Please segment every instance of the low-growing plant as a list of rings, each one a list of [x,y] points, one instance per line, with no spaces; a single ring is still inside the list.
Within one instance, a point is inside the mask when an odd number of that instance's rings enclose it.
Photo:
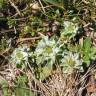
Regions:
[[[64,29],[61,29],[64,31],[61,31],[61,36],[58,38],[54,37],[54,36],[50,38],[47,36],[42,36],[42,38],[37,45],[36,50],[30,53],[29,48],[25,47],[20,47],[16,48],[11,56],[11,58],[12,62],[16,64],[16,65],[23,66],[21,67],[25,68],[29,62],[29,59],[27,58],[31,57],[33,62],[34,63],[35,63],[38,68],[34,71],[38,73],[39,71],[39,78],[40,80],[44,80],[46,77],[50,75],[53,69],[53,64],[61,66],[63,68],[63,72],[67,74],[71,74],[74,70],[78,70],[80,72],[84,72],[83,65],[83,63],[85,63],[87,67],[88,66],[90,59],[96,58],[95,54],[96,54],[95,50],[93,53],[92,50],[93,50],[91,38],[87,37],[84,41],[84,42],[83,46],[72,45],[70,41],[73,39],[71,38],[75,38],[75,37],[78,32],[78,26],[72,22],[66,21],[64,23]],[[65,38],[67,39],[64,39]]]

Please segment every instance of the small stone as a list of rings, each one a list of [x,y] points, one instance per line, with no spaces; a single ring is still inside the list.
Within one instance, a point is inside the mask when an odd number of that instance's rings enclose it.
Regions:
[[[30,4],[31,9],[32,7],[32,11],[34,14],[38,12],[40,8],[40,6],[38,2],[37,2]]]

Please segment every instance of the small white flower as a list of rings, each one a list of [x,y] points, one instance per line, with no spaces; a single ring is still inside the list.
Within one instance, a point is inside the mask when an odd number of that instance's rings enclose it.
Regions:
[[[28,62],[28,57],[31,55],[33,55],[27,51],[31,50],[26,46],[21,47],[21,46],[17,48],[16,48],[11,55],[11,61],[16,64],[18,64],[22,63],[22,61]]]
[[[64,21],[64,30],[68,33],[76,33],[78,29],[78,26],[77,25],[73,23],[68,21]]]
[[[63,24],[64,28],[61,33],[61,39],[64,38],[64,40],[68,41],[67,40],[67,39],[71,39],[72,38],[76,35],[78,28],[77,24],[71,23],[73,22],[66,21],[65,20]]]
[[[73,72],[74,69],[76,69],[80,71],[83,71],[82,63],[83,61],[79,58],[79,54],[78,53],[74,53],[74,54],[71,52],[67,52],[61,61],[62,62],[63,70],[64,68],[63,72],[65,73],[69,73],[69,74]],[[64,55],[64,54],[63,53],[63,55]]]
[[[47,60],[48,62],[49,58],[54,64],[56,55],[59,51],[59,48],[55,46],[57,45],[55,44],[57,44],[55,40],[53,38],[52,40],[47,37],[49,36],[45,36],[39,43],[35,51],[36,56],[36,60],[38,64],[42,63]]]

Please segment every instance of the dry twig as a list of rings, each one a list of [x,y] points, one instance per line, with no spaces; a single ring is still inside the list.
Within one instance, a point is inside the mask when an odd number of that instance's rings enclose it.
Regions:
[[[9,1],[12,7],[14,7],[14,8],[21,17],[21,14],[17,6],[10,0]]]

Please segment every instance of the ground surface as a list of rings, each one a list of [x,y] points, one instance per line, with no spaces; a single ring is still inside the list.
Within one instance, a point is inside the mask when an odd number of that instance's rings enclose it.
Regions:
[[[96,1],[94,0],[0,0],[0,96],[96,96]]]

